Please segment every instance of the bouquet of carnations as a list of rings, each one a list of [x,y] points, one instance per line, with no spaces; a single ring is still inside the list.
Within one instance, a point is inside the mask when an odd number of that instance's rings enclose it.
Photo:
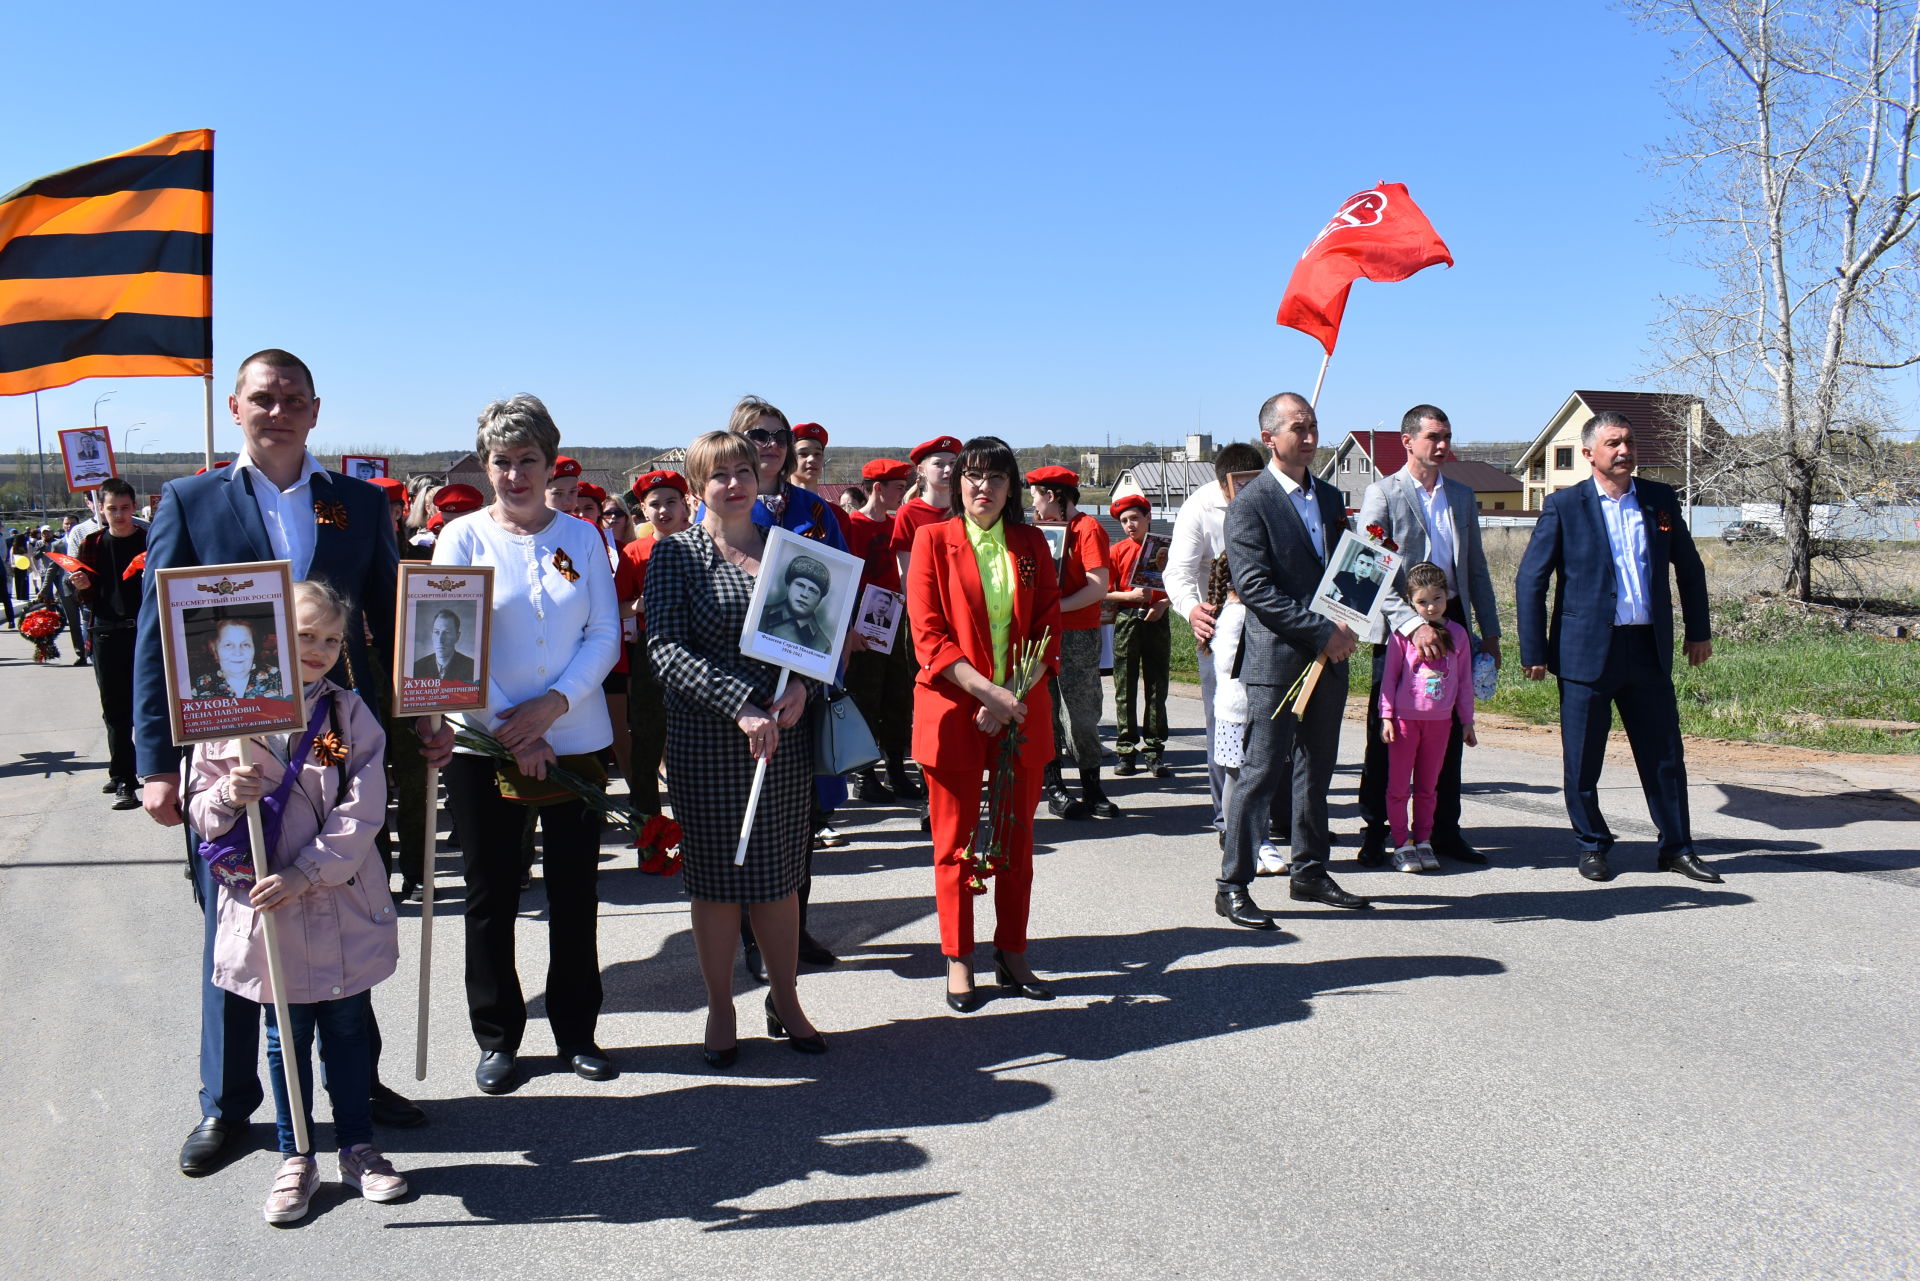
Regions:
[[[679,873],[682,866],[680,847],[683,838],[680,824],[663,814],[656,814],[645,821],[633,845],[641,851],[638,870],[651,875],[669,877]]]
[[[58,610],[42,606],[27,613],[20,619],[19,633],[34,644],[34,662],[43,663],[58,657],[58,652],[53,640],[64,628],[64,619]]]
[[[1022,745],[1028,740],[1019,722],[1011,722],[1003,732],[973,840],[963,859],[972,867],[968,887],[973,894],[985,894],[985,882],[1008,862],[1007,837],[1017,822],[1031,820],[1032,814],[1020,815],[1013,813],[1014,778]],[[1012,656],[1006,687],[1019,699],[1024,699],[1041,677],[1051,636],[1050,628],[1016,648]]]

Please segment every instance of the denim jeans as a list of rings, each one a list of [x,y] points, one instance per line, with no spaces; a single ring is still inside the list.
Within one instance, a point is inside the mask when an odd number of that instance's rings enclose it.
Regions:
[[[371,1021],[370,990],[337,1000],[289,1006],[307,1128],[312,1133],[313,1076],[310,1052],[316,1029],[333,1117],[334,1146],[340,1150],[372,1141],[371,1090],[374,1055],[368,1029]],[[273,1004],[263,1004],[271,1085],[275,1102],[279,1150],[284,1155],[298,1154],[282,1069],[283,1052]]]

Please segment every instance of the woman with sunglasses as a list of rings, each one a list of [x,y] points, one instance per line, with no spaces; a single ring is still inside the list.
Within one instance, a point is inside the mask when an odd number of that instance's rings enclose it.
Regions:
[[[995,974],[1003,990],[1034,1000],[1052,999],[1027,962],[1027,928],[1032,876],[1032,829],[1044,766],[1053,753],[1052,710],[1047,683],[1058,669],[1060,617],[1058,580],[1045,537],[1023,519],[1020,470],[1010,446],[996,437],[976,437],[959,450],[948,521],[922,527],[914,538],[906,583],[907,605],[918,666],[912,744],[928,786],[941,949],[947,964],[946,1002],[961,1014],[979,1005],[973,981],[973,869],[965,859],[979,821],[984,772],[993,769],[1006,733],[1022,734],[1010,808],[1002,839],[1008,862],[988,881],[995,902]],[[1022,699],[1006,687],[1016,650],[1046,638],[1040,678]]]

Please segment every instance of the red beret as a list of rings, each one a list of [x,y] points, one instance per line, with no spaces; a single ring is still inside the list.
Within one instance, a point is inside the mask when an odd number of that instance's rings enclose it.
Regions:
[[[676,471],[668,469],[661,469],[648,472],[636,477],[632,485],[632,491],[636,496],[644,498],[647,493],[654,489],[663,487],[675,489],[684,497],[689,495],[689,483],[685,477]]]
[[[864,479],[874,481],[894,481],[912,479],[912,464],[891,458],[877,458],[870,461],[863,466],[861,474]]]
[[[1079,482],[1077,474],[1066,466],[1050,465],[1035,469],[1027,474],[1025,478],[1028,485],[1067,486],[1078,488]]]
[[[959,454],[962,450],[962,443],[953,436],[939,436],[918,445],[910,452],[911,463],[917,464],[933,453],[944,452]]]
[[[1145,496],[1137,493],[1125,495],[1114,500],[1110,506],[1110,515],[1117,520],[1126,510],[1137,509],[1151,516],[1151,504]]]
[[[597,503],[604,503],[608,496],[605,490],[595,483],[582,481],[577,488],[577,494],[590,498]]]
[[[792,435],[796,442],[801,439],[809,439],[818,441],[824,448],[828,443],[828,433],[819,423],[807,422],[795,425],[792,429]]]
[[[583,469],[577,461],[567,456],[556,456],[551,474],[555,478],[580,477]]]
[[[368,482],[388,491],[388,496],[390,500],[397,497],[404,498],[405,494],[405,483],[393,477],[380,476],[368,478]]]
[[[441,487],[432,494],[431,502],[438,512],[447,517],[459,515],[478,510],[485,505],[484,496],[474,487],[461,482]]]

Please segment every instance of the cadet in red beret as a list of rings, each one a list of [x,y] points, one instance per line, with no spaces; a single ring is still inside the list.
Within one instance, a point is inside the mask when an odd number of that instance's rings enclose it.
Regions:
[[[1051,465],[1033,469],[1026,478],[1034,493],[1035,520],[1067,526],[1066,550],[1060,566],[1061,667],[1053,688],[1056,759],[1047,766],[1046,784],[1050,812],[1062,818],[1117,817],[1120,810],[1105,796],[1100,779],[1101,750],[1098,733],[1103,701],[1100,670],[1101,613],[1109,583],[1109,538],[1093,516],[1076,510],[1080,496],[1077,473],[1063,466]],[[1070,758],[1078,764],[1082,787],[1078,800],[1066,788],[1062,774],[1063,762]]]
[[[876,458],[865,464],[862,469],[862,478],[869,481],[910,481],[913,476],[913,467],[909,463],[890,458]]]
[[[441,487],[433,493],[431,500],[436,512],[428,524],[429,531],[437,534],[446,522],[458,516],[479,510],[485,505],[484,496],[474,487],[461,482]]]
[[[909,452],[919,493],[901,503],[895,512],[889,546],[895,558],[899,582],[906,583],[912,546],[919,528],[951,519],[955,462],[962,448],[960,440],[945,434],[920,443]],[[911,714],[914,672],[891,669],[886,702]],[[909,798],[924,795],[902,768],[893,786],[896,792]],[[926,830],[929,822],[923,809],[922,828]]]
[[[1134,493],[1112,501],[1109,511],[1128,535],[1111,548],[1111,588],[1105,600],[1114,610],[1114,697],[1119,761],[1115,774],[1128,777],[1138,772],[1141,755],[1150,774],[1161,779],[1173,774],[1163,757],[1167,728],[1166,707],[1170,670],[1171,629],[1168,614],[1168,597],[1164,592],[1135,584],[1141,571],[1165,572],[1167,541],[1156,540],[1153,565],[1143,564],[1152,510],[1147,497]],[[1135,685],[1144,688],[1144,713],[1136,715]]]
[[[793,426],[793,463],[789,479],[795,486],[817,493],[824,473],[824,456],[828,441],[828,433],[819,423],[807,422]]]
[[[636,498],[643,502],[653,489],[664,487],[676,490],[684,501],[689,495],[689,485],[685,477],[676,471],[665,469],[657,469],[636,477],[631,488]],[[668,532],[679,532],[675,529]]]
[[[577,492],[583,470],[577,461],[565,455],[559,455],[555,459],[551,473],[546,485],[546,504],[549,508],[569,514],[575,514]]]
[[[881,803],[895,795],[916,800],[922,793],[907,770],[906,757],[910,749],[912,681],[916,670],[903,620],[891,651],[863,650],[851,655],[845,684],[865,718],[886,761],[891,788],[879,779],[877,769],[870,768],[852,777],[854,798]],[[910,464],[893,458],[877,458],[863,465],[862,476],[868,485],[864,503],[848,515],[848,548],[865,562],[861,587],[874,586],[893,592],[902,591],[897,559],[891,547],[895,516],[914,473]],[[896,609],[893,617],[904,620],[904,610]]]

